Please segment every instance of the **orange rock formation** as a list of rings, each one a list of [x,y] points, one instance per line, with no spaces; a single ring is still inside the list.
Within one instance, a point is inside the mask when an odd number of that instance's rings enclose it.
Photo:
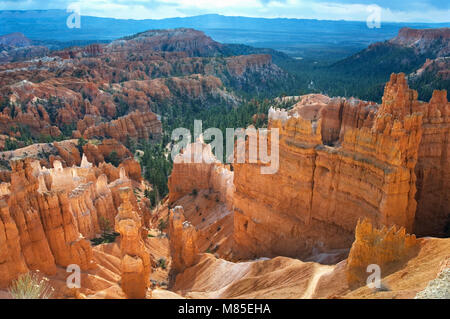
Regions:
[[[172,257],[172,269],[174,273],[178,273],[189,267],[193,266],[196,262],[199,252],[197,244],[197,233],[195,227],[187,221],[185,220],[183,207],[178,206],[170,211],[169,218],[170,245]]]
[[[2,64],[0,68],[0,74],[8,74],[0,77],[0,132],[14,137],[18,134],[10,129],[21,126],[28,127],[35,137],[56,137],[66,133],[76,125],[77,129],[72,131],[72,138],[100,136],[125,141],[128,136],[135,139],[158,138],[161,133],[161,123],[154,113],[172,104],[194,101],[201,106],[207,106],[210,100],[220,100],[234,106],[238,98],[230,91],[225,89],[224,85],[240,88],[252,81],[254,87],[264,86],[287,77],[286,73],[273,63],[270,55],[223,56],[224,45],[214,41],[202,32],[191,29],[154,30],[137,34],[105,45],[95,44],[53,52],[44,59]]]
[[[447,93],[444,89],[443,91],[434,91],[433,95],[429,103],[420,103],[418,106],[419,110],[424,114],[422,128],[423,130],[421,142],[419,148],[418,162],[415,168],[415,173],[417,177],[417,190],[416,199],[418,203],[415,218],[414,233],[421,236],[425,235],[444,236],[448,236],[445,231],[445,227],[449,227],[450,223],[450,104],[447,100]]]
[[[162,128],[161,123],[156,114],[149,112],[141,113],[138,110],[118,119],[109,122],[105,122],[98,124],[95,123],[95,117],[87,116],[78,122],[77,127],[82,136],[87,139],[95,137],[101,137],[112,138],[118,141],[125,142],[129,138],[136,140],[141,140],[158,139],[162,133]]]
[[[10,183],[2,183],[0,189],[1,218],[0,229],[0,271],[2,275],[1,286],[7,285],[21,273],[31,270],[39,270],[48,275],[55,275],[57,265],[63,267],[76,263],[83,270],[94,268],[91,244],[88,240],[94,238],[103,231],[101,220],[108,220],[112,226],[120,203],[118,196],[118,188],[131,185],[124,168],[120,168],[119,178],[108,184],[107,176],[103,174],[100,168],[94,167],[83,157],[81,165],[63,168],[61,163],[55,159],[52,169],[42,168],[38,162],[28,158],[11,162],[12,171]],[[134,198],[133,205],[139,210],[138,204]]]
[[[358,221],[355,231],[355,240],[352,246],[347,262],[347,279],[350,286],[361,284],[365,284],[368,275],[367,270],[368,265],[374,264],[379,266],[383,277],[391,272],[403,262],[412,257],[412,255],[418,252],[419,244],[414,235],[408,235],[403,227],[398,230],[395,225],[389,228],[384,227],[380,229],[375,229],[368,220]]]
[[[220,200],[224,203],[231,209],[233,192],[234,192],[233,181],[233,174],[226,165],[221,164],[214,156],[211,150],[211,146],[203,143],[201,140],[187,146],[183,153],[178,154],[175,160],[171,175],[168,180],[169,196],[169,204],[172,204],[179,199],[195,190],[211,190],[219,193]],[[195,163],[195,158],[201,158],[200,163]],[[196,154],[197,151],[202,154]]]
[[[397,225],[411,232],[414,226],[420,227],[417,218],[429,218],[431,224],[442,227],[449,215],[449,209],[442,207],[438,200],[447,199],[446,173],[448,158],[446,136],[449,124],[445,124],[448,105],[444,93],[435,93],[434,99],[428,103],[417,102],[417,92],[409,89],[403,74],[393,74],[386,86],[382,105],[354,100],[345,101],[320,97],[302,101],[290,111],[269,110],[269,128],[278,128],[280,133],[279,170],[275,175],[260,175],[261,164],[234,164],[234,182],[236,190],[233,196],[234,212],[234,253],[237,258],[252,258],[258,256],[275,256],[279,255],[305,257],[316,251],[350,247],[358,218],[368,218],[376,227]],[[428,162],[432,168],[429,179],[437,183],[439,190],[427,195],[418,194],[419,207],[437,204],[433,218],[421,208],[416,211],[416,171],[422,168]],[[429,148],[432,138],[435,142],[435,156],[426,151],[422,153],[418,148]],[[423,128],[427,126],[428,142],[421,143]],[[426,119],[430,112],[440,117],[433,123]],[[419,153],[425,154],[432,159],[420,158]],[[424,177],[419,176],[419,188]],[[438,177],[436,169],[442,173]]]
[[[147,289],[149,286],[149,278],[151,269],[150,256],[141,237],[141,231],[142,223],[141,218],[134,208],[130,201],[130,197],[132,192],[130,188],[123,188],[119,189],[122,202],[118,210],[118,213],[115,218],[115,229],[121,236],[120,246],[122,253],[121,269],[122,273],[121,286],[127,298],[137,298],[142,299],[146,297]]]
[[[271,257],[281,255],[305,258],[318,253],[338,249],[349,248],[354,238],[354,231],[359,218],[367,218],[375,227],[392,226],[404,227],[409,232],[423,227],[423,234],[442,234],[450,212],[445,204],[448,199],[448,112],[448,104],[445,91],[436,91],[428,104],[417,100],[417,92],[408,88],[404,74],[393,74],[386,86],[382,104],[349,99],[336,98],[332,99],[322,95],[310,95],[299,98],[299,102],[289,111],[273,109],[269,111],[269,127],[280,129],[279,171],[271,176],[260,174],[261,163],[233,164],[233,171],[227,174],[228,178],[220,177],[222,187],[214,187],[212,181],[218,176],[217,171],[225,167],[214,159],[208,163],[193,163],[193,143],[175,164],[169,182],[169,204],[187,202],[180,199],[196,191],[212,189],[224,194],[223,201],[234,213],[234,258]],[[204,145],[201,149],[204,157],[211,153]],[[195,214],[189,214],[190,221],[196,219]]]

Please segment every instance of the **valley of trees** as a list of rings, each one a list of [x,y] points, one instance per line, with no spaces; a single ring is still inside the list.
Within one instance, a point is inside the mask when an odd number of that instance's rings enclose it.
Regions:
[[[173,164],[170,154],[170,150],[166,147],[171,141],[171,132],[175,129],[181,127],[189,129],[193,138],[194,134],[194,120],[202,120],[203,130],[214,127],[221,130],[225,136],[226,128],[245,128],[252,124],[256,127],[262,127],[267,125],[266,117],[253,119],[254,114],[267,114],[271,104],[269,99],[253,99],[245,102],[238,106],[232,106],[224,101],[212,99],[209,107],[199,108],[200,102],[189,102],[171,105],[165,104],[160,106],[159,111],[162,115],[163,131],[163,136],[161,141],[147,143],[143,142],[135,144],[134,149],[140,149],[144,151],[144,155],[140,159],[143,172],[143,177],[153,185],[153,190],[146,193],[153,204],[164,198],[168,192],[167,183]]]

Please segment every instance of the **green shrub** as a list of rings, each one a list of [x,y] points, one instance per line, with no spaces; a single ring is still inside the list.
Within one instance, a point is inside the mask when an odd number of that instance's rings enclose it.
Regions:
[[[157,267],[159,267],[165,270],[167,266],[166,267],[166,262],[165,258],[160,258],[157,263]]]
[[[110,233],[112,232],[112,228],[111,223],[109,220],[102,216],[100,216],[99,220],[99,224],[100,228],[103,232],[105,234]]]
[[[49,299],[53,296],[54,290],[48,282],[48,279],[45,278],[41,279],[39,277],[36,273],[29,272],[21,275],[17,280],[15,280],[12,284],[9,290],[11,296],[15,299]]]
[[[90,243],[94,246],[102,244],[111,243],[115,242],[116,238],[116,237],[120,236],[120,234],[115,232],[110,232],[112,233],[104,233],[101,237],[92,239]]]
[[[158,228],[161,232],[162,231],[167,228],[168,220],[165,221],[162,219],[159,220]]]
[[[86,140],[82,137],[81,136],[78,140],[78,142],[77,147],[81,155],[83,152],[83,146],[87,144],[89,142]]]
[[[116,167],[118,167],[120,163],[120,159],[117,152],[116,151],[112,151],[110,154],[105,157],[105,162],[109,163],[115,166]]]

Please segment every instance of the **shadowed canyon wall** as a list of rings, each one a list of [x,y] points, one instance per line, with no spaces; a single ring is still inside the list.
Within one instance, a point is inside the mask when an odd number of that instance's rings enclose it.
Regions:
[[[429,103],[420,103],[419,107],[424,115],[422,126],[423,130],[421,142],[419,148],[418,162],[415,169],[417,177],[417,192],[416,197],[418,204],[415,218],[414,233],[420,236],[432,235],[441,237],[450,235],[450,104],[447,100],[447,95],[445,90],[441,91],[434,91],[433,95]]]

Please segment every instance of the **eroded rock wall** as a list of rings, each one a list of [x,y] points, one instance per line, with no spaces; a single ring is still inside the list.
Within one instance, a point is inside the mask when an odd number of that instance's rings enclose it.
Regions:
[[[136,111],[116,120],[96,124],[95,117],[87,115],[84,119],[79,121],[77,125],[78,130],[84,138],[88,139],[94,137],[101,137],[112,138],[121,142],[125,142],[130,138],[134,140],[139,140],[143,139],[147,140],[154,139],[158,139],[162,133],[162,125],[156,114],[152,112],[144,112]]]
[[[358,221],[355,231],[355,240],[352,246],[347,262],[346,270],[348,283],[351,286],[365,283],[370,273],[366,272],[369,265],[378,265],[382,276],[386,276],[389,272],[393,271],[398,264],[405,261],[416,253],[419,246],[415,236],[407,234],[404,227],[397,229],[395,225],[389,228],[383,227],[380,229],[375,228],[368,220]]]
[[[193,192],[203,190],[201,189],[211,190],[219,193],[221,201],[231,208],[232,204],[232,199],[234,191],[233,178],[233,174],[227,165],[223,165],[216,159],[211,151],[211,146],[203,143],[202,141],[198,141],[187,146],[183,153],[178,154],[175,160],[171,174],[168,181],[169,195],[169,204],[173,203],[182,197]]]
[[[323,144],[323,118],[304,119],[298,113],[290,114],[283,110],[270,110],[269,115],[269,125],[271,129],[278,128],[280,137],[279,150],[279,169],[276,174],[264,175],[260,173],[261,164],[234,164],[234,182],[236,189],[234,197],[234,253],[236,258],[270,257],[280,255],[300,257],[306,257],[314,250],[326,250],[350,247],[354,237],[354,230],[359,218],[369,218],[376,226],[387,225],[405,226],[408,231],[412,230],[416,205],[415,167],[422,131],[422,115],[415,112],[418,102],[416,92],[408,88],[403,74],[394,75],[386,86],[382,105],[377,111],[373,122],[370,118],[375,110],[369,105],[358,103],[351,105],[354,115],[342,117],[340,133],[341,138],[334,148]],[[337,127],[329,136],[337,136]]]
[[[29,158],[11,161],[11,183],[1,183],[0,214],[0,271],[1,275],[0,286],[5,287],[21,273],[31,270],[38,270],[47,275],[55,275],[57,266],[79,265],[83,271],[94,267],[91,243],[89,241],[108,229],[103,229],[109,224],[109,231],[114,230],[115,217],[121,203],[118,199],[118,189],[123,186],[131,186],[131,180],[127,177],[125,168],[121,166],[119,177],[111,183],[101,169],[91,165],[84,156],[80,166],[67,167],[63,168],[61,162],[54,160],[52,169],[42,168],[39,162]],[[133,194],[131,200],[136,211],[140,211]]]
[[[415,172],[417,177],[417,192],[416,197],[418,204],[415,219],[414,233],[420,236],[436,236],[443,237],[449,235],[450,227],[450,105],[446,97],[447,93],[444,89],[443,91],[434,91],[433,95],[429,103],[423,103],[419,105],[419,108],[424,115],[423,122],[423,130],[422,139],[419,148],[418,162],[415,168]]]

